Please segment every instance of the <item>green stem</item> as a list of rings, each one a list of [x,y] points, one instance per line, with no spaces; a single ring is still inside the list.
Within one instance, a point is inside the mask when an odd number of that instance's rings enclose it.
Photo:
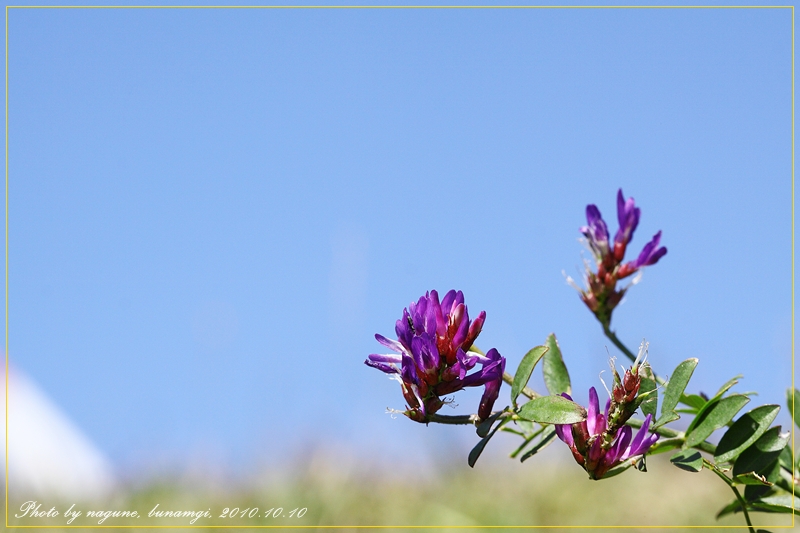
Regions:
[[[662,427],[661,427],[650,430],[661,436],[667,438],[677,438],[685,440],[685,433]],[[716,447],[712,444],[706,441],[705,441],[693,447],[693,448],[712,454],[716,453]],[[641,428],[643,424],[642,420],[631,418],[625,423],[634,428]]]
[[[636,356],[621,342],[613,331],[611,331],[608,324],[603,324],[603,329],[604,333],[609,340],[633,362],[636,362]],[[653,376],[657,383],[663,386],[666,385],[666,381],[659,377],[653,371]]]
[[[685,439],[681,437],[675,437],[673,438],[667,438],[659,440],[649,449],[648,454],[651,455],[658,453],[661,448],[680,448],[685,441]]]
[[[428,422],[452,425],[474,425],[480,422],[477,414],[465,415],[457,415],[453,416],[445,415],[433,414],[428,417]]]
[[[736,487],[731,479],[718,469],[716,465],[704,459],[703,460],[704,464],[716,474],[724,481],[725,481],[734,493],[741,506],[746,522],[751,533],[756,533],[752,525],[747,508],[746,502]]]
[[[528,437],[526,437],[524,441],[515,451],[510,454],[509,458],[516,458],[521,452],[531,441],[542,433],[547,426],[542,426],[541,428],[533,433]]]
[[[528,387],[524,387],[521,392],[522,394],[530,399],[534,399],[542,396]],[[509,373],[505,372],[503,374],[503,381],[509,385],[513,385],[513,377]]]

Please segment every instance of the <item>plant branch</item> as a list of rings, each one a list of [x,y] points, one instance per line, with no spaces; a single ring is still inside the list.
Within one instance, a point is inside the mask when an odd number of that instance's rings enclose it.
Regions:
[[[453,415],[455,416],[445,415],[433,414],[427,417],[427,422],[429,422],[452,425],[475,425],[480,422],[477,414],[465,415]]]
[[[661,427],[650,430],[662,437],[673,439],[674,438],[685,440],[685,433],[662,427]],[[706,441],[692,447],[692,448],[712,454],[716,453],[716,447],[712,444]],[[625,423],[634,428],[641,428],[644,421],[632,418]]]
[[[531,441],[542,433],[547,426],[542,426],[541,428],[533,433],[529,436],[525,438],[524,442],[513,452],[508,456],[511,458],[516,458]]]
[[[720,471],[716,465],[704,459],[703,460],[704,464],[723,480],[731,489],[734,493],[741,506],[746,522],[751,533],[756,533],[752,525],[747,508],[746,502],[736,487],[731,479],[727,477],[724,473]]]

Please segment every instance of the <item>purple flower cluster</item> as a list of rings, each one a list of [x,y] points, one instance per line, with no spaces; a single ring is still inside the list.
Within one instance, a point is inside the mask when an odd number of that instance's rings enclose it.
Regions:
[[[597,391],[592,387],[589,392],[589,403],[586,420],[572,425],[556,425],[556,432],[559,438],[569,446],[575,459],[587,472],[591,479],[600,479],[611,469],[632,458],[645,454],[658,439],[658,435],[648,433],[652,417],[648,414],[642,426],[634,437],[631,426],[623,425],[609,424],[609,412],[613,399],[608,399],[604,412],[600,412]],[[573,399],[565,393],[561,395],[571,400]]]
[[[481,399],[478,414],[481,420],[489,416],[502,384],[505,360],[496,349],[491,349],[484,355],[470,350],[484,323],[486,315],[483,310],[474,321],[470,321],[462,291],[449,290],[440,303],[438,294],[434,289],[403,310],[403,316],[396,323],[397,340],[389,339],[379,334],[374,335],[378,341],[395,352],[391,354],[371,354],[364,363],[395,377],[401,384],[403,394],[407,404],[406,416],[418,422],[427,422],[443,405],[442,397],[467,387],[484,385],[485,389]],[[479,363],[482,368],[468,375]]]
[[[659,246],[661,237],[661,230],[644,247],[635,260],[623,263],[627,246],[632,239],[640,217],[640,209],[636,207],[632,197],[625,200],[621,189],[619,189],[617,199],[617,211],[619,227],[612,244],[607,226],[598,208],[594,204],[587,205],[586,212],[588,225],[580,228],[595,259],[597,271],[593,273],[587,265],[586,281],[587,289],[579,289],[583,301],[606,327],[610,324],[612,311],[621,300],[627,288],[616,290],[616,282],[633,274],[642,268],[654,264],[667,253],[667,248]]]

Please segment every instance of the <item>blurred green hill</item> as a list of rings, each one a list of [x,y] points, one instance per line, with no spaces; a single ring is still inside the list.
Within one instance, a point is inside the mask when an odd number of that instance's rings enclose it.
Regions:
[[[107,518],[103,526],[128,525],[189,526],[190,518],[147,518],[147,514],[157,503],[159,510],[210,511],[212,518],[197,519],[195,526],[336,526],[346,530],[348,526],[430,526],[443,529],[480,526],[570,526],[580,531],[581,526],[642,526],[626,530],[653,531],[654,526],[689,526],[685,530],[708,531],[720,526],[745,526],[741,514],[715,521],[716,512],[732,498],[730,492],[710,472],[686,473],[671,466],[664,455],[649,458],[647,474],[632,469],[616,478],[592,482],[579,467],[551,450],[521,465],[489,456],[470,470],[465,460],[438,467],[436,471],[422,470],[398,457],[394,467],[369,464],[324,453],[314,453],[308,460],[252,474],[236,481],[206,478],[199,474],[162,476],[131,485],[106,502],[91,504],[77,503],[75,509],[138,510],[141,518]],[[13,518],[23,501],[12,496],[10,525],[48,525],[58,532],[66,521],[62,516],[52,519]],[[791,516],[754,514],[755,525],[791,525]],[[259,508],[254,518],[219,518],[225,508],[241,510]],[[43,502],[42,508],[67,509],[73,502]],[[98,518],[88,519],[85,514],[74,521],[73,526],[96,525]],[[283,518],[264,518],[265,511],[280,508]],[[301,509],[307,510],[298,518]]]

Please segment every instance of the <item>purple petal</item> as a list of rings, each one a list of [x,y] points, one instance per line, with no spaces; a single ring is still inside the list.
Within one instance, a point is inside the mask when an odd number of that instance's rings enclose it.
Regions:
[[[589,461],[596,464],[600,459],[603,455],[602,443],[602,439],[598,438],[595,439],[590,448],[587,455]]]
[[[555,427],[555,431],[560,440],[561,440],[567,444],[571,447],[574,445],[574,439],[572,433],[572,429],[571,425],[565,424],[564,425],[556,424]]]
[[[625,225],[626,217],[626,204],[623,193],[621,187],[618,191],[617,200],[617,206],[618,222],[621,228]]]
[[[375,334],[376,340],[381,344],[399,353],[406,351],[400,342],[393,340],[387,338],[379,334]]]
[[[442,311],[444,315],[449,315],[452,310],[453,304],[456,297],[456,290],[450,290],[445,296],[441,303]],[[445,322],[447,321],[445,317]]]
[[[586,237],[588,244],[592,251],[598,259],[608,254],[608,230],[606,225],[601,216],[600,212],[594,204],[589,204],[586,209],[588,225],[580,228],[581,233]]]
[[[499,395],[499,391],[502,385],[502,375],[499,378],[486,383],[484,392],[481,398],[478,411],[479,419],[484,420],[490,416],[494,404]]]
[[[661,231],[659,231],[650,242],[646,244],[636,260],[631,263],[631,267],[635,270],[641,267],[655,264],[667,251],[666,247],[657,248],[660,242],[661,235]]]
[[[369,360],[376,362],[391,363],[401,363],[402,359],[401,355],[397,354],[369,354]]]
[[[368,359],[365,360],[365,364],[371,367],[375,368],[384,372],[388,374],[399,374],[400,370],[395,366],[390,364],[386,364],[381,362],[376,362]]]
[[[424,318],[424,331],[433,336],[437,334],[438,327],[437,310],[439,311],[439,316],[442,312],[438,308],[438,302],[435,302],[433,298],[430,298],[429,302],[428,302]]]
[[[608,459],[609,465],[612,465],[627,458],[628,445],[630,444],[632,435],[632,429],[628,426],[623,426],[618,434],[616,442],[611,447]]]
[[[593,204],[589,204],[586,208],[586,212],[587,222],[590,227],[595,226],[599,222],[603,222],[602,216],[598,208]]]
[[[421,332],[425,330],[424,323],[424,316],[427,305],[427,298],[424,296],[419,299],[416,305],[414,305],[413,310],[410,305],[411,316],[415,333]]]
[[[587,419],[586,419],[588,431],[590,435],[595,435],[599,433],[599,429],[597,427],[597,416],[599,412],[599,403],[597,393],[595,388],[591,386],[589,393],[589,401]]]
[[[505,366],[505,358],[502,357],[497,350],[493,348],[487,352],[487,357],[494,360],[496,365],[493,370],[496,377],[492,380],[487,382],[479,406],[478,414],[480,419],[484,420],[490,416],[492,408],[499,394],[499,391],[502,385],[502,378]],[[492,365],[487,365],[486,369]]]
[[[412,355],[417,366],[421,370],[426,373],[431,373],[438,371],[440,360],[438,350],[436,344],[426,332],[421,335],[414,337],[412,341]]]
[[[395,329],[398,339],[407,350],[411,350],[411,340],[413,336],[413,332],[409,323],[410,315],[407,309],[404,308],[402,318],[397,321]]]
[[[634,232],[638,224],[640,216],[640,209],[635,207],[635,203],[632,197],[625,201],[621,189],[618,190],[617,203],[618,220],[620,227],[615,237],[615,244],[627,244],[632,238]]]
[[[455,301],[456,302],[454,302],[456,306],[462,304],[464,304],[464,299],[463,292],[459,290],[459,291],[456,292]]]
[[[501,382],[505,366],[505,360],[496,349],[492,348],[487,353],[484,359],[489,362],[485,363],[479,359],[483,366],[479,371],[465,377],[463,381],[463,387],[483,385],[491,381],[499,379]]]
[[[463,315],[460,322],[457,330],[453,337],[452,344],[457,347],[461,345],[467,338],[469,325],[469,321],[467,309],[462,303],[459,307],[463,306]]]
[[[629,456],[639,455],[647,451],[652,443],[645,445],[645,442],[652,418],[652,414],[648,414],[642,426],[639,430],[634,438],[629,451]]]
[[[446,332],[446,320],[443,314],[442,307],[439,301],[438,293],[435,289],[430,292],[432,302],[434,306],[435,313],[436,319],[436,334],[439,336],[444,336]]]
[[[419,378],[417,374],[416,367],[412,358],[408,355],[404,354],[402,357],[401,378],[404,383],[411,384],[419,385]]]
[[[459,348],[456,354],[457,361],[463,368],[465,372],[472,369],[478,361],[478,358],[474,356],[468,356],[466,352],[463,349]],[[464,375],[460,375],[460,379],[464,379]]]
[[[463,348],[468,350],[474,343],[476,339],[479,335],[481,331],[486,318],[486,314],[485,311],[481,311],[477,318],[470,324],[466,340],[464,342],[462,345]]]

